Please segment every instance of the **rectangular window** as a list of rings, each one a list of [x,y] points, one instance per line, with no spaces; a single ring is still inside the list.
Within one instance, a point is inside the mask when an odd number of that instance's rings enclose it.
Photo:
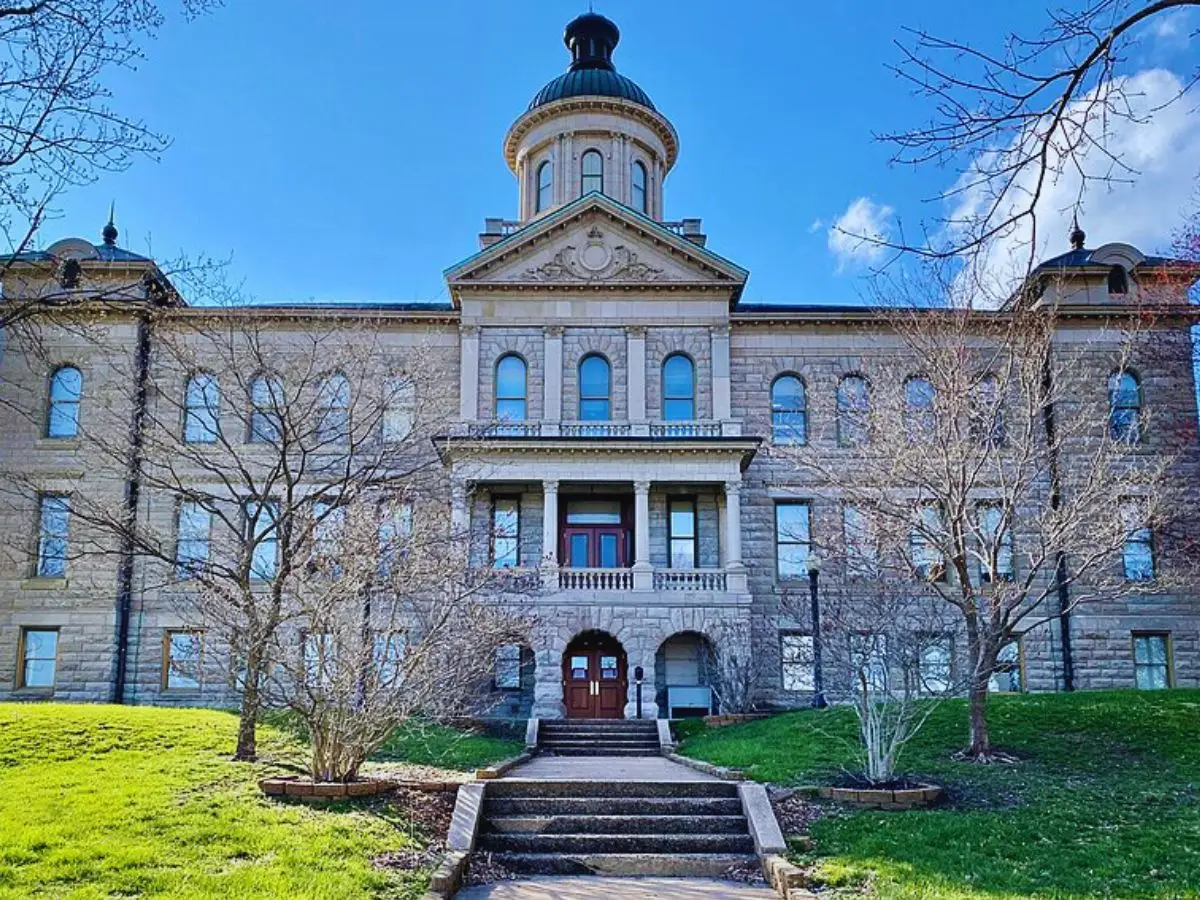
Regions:
[[[692,569],[696,567],[698,552],[696,505],[693,499],[676,498],[668,501],[668,518],[669,564],[672,569]]]
[[[998,653],[996,667],[989,681],[989,691],[995,693],[1014,693],[1023,691],[1022,666],[1022,658],[1023,652],[1020,641],[1016,640],[1002,647]]]
[[[193,578],[202,571],[209,558],[212,513],[195,501],[182,501],[179,506],[177,521],[176,573],[179,579]]]
[[[976,505],[978,527],[982,543],[979,575],[981,582],[1012,581],[1014,576],[1013,561],[1013,541],[1011,523],[1005,523],[1003,507],[999,502],[983,502]]]
[[[247,526],[247,539],[250,543],[251,562],[250,571],[251,577],[256,580],[270,580],[274,578],[278,568],[278,559],[279,545],[277,526],[279,514],[279,504],[274,502],[260,503],[251,500],[245,504],[244,510]]]
[[[519,497],[498,497],[493,500],[491,545],[492,543],[492,562],[495,569],[519,567]]]
[[[414,428],[416,403],[414,382],[405,377],[389,378],[385,384],[384,410],[382,420],[382,430],[383,440],[387,442],[400,442],[408,438]]]
[[[18,688],[53,688],[55,681],[59,632],[57,628],[26,628],[21,633]]]
[[[808,634],[789,632],[783,632],[781,637],[782,681],[784,691],[810,691],[815,690],[813,636]]]
[[[1145,516],[1142,504],[1136,500],[1129,499],[1121,501],[1120,514],[1126,535],[1123,553],[1124,576],[1131,581],[1149,581],[1155,577],[1155,565],[1152,531],[1145,523]]]
[[[951,687],[952,638],[947,635],[929,635],[922,640],[919,652],[918,669],[920,681],[919,688],[921,693],[936,695],[945,694]]]
[[[865,689],[870,693],[885,692],[889,685],[886,635],[868,632],[849,635],[852,688],[857,693]]]
[[[929,580],[944,580],[946,573],[945,561],[938,545],[946,532],[941,507],[935,503],[923,503],[917,509],[918,522],[914,526],[910,534],[910,543],[911,563],[919,577]]]
[[[777,577],[781,580],[806,578],[811,547],[810,506],[808,502],[782,501],[775,504]]]
[[[521,653],[520,645],[508,644],[498,647],[495,652],[494,665],[494,681],[496,689],[519,689],[521,685],[520,661]]]
[[[847,573],[853,576],[869,576],[875,573],[878,559],[877,538],[873,519],[864,507],[846,503],[843,507],[843,527],[845,546]]]
[[[396,562],[406,552],[413,533],[413,508],[411,503],[402,502],[393,504],[382,504],[380,508],[380,518],[378,528],[379,552],[379,575],[385,578],[392,574]]]
[[[197,690],[200,686],[200,673],[202,654],[203,632],[196,630],[168,630],[164,637],[163,688],[167,690]]]
[[[42,494],[39,498],[39,534],[36,573],[38,577],[49,578],[58,578],[65,577],[67,569],[68,543],[68,525],[70,509],[70,500],[68,496],[55,494]]]
[[[1154,690],[1165,689],[1171,686],[1172,678],[1169,639],[1169,632],[1134,632],[1133,637],[1133,645],[1135,669],[1135,685],[1140,690]]]

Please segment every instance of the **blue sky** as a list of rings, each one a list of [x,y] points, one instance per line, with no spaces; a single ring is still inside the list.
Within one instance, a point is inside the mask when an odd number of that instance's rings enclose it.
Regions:
[[[71,233],[97,239],[112,199],[123,246],[165,259],[183,252],[231,258],[231,275],[260,302],[415,301],[445,298],[441,270],[473,252],[485,216],[515,216],[516,185],[501,156],[501,137],[540,87],[567,67],[561,29],[587,3],[535,0],[510,3],[452,0],[423,4],[360,0],[337,4],[292,0],[227,0],[227,7],[193,24],[172,18],[137,71],[114,78],[115,104],[173,138],[165,154],[63,197],[60,218],[45,227],[44,243]],[[931,110],[888,71],[905,26],[922,27],[986,48],[997,48],[1005,32],[1041,26],[1046,2],[969,3],[955,2],[730,3],[725,0],[602,0],[595,9],[616,21],[622,32],[616,67],[641,85],[681,134],[681,158],[666,184],[667,216],[703,216],[710,248],[751,270],[747,302],[853,302],[860,293],[871,255],[863,249],[830,247],[829,225],[845,213],[880,229],[916,226],[939,212],[926,201],[954,180],[953,171],[889,166],[890,149],[872,134],[919,124]],[[1131,148],[1144,156],[1153,191],[1090,199],[1084,223],[1091,245],[1124,238],[1157,250],[1168,239],[1200,164],[1200,125],[1192,102],[1152,141],[1139,134]],[[1148,34],[1131,61],[1131,69],[1187,73],[1200,57],[1174,23]]]

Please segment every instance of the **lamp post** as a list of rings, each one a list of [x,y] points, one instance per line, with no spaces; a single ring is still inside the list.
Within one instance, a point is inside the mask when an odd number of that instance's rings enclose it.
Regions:
[[[808,574],[810,595],[813,659],[813,691],[812,704],[813,708],[824,708],[828,705],[823,692],[822,657],[822,639],[820,621],[819,591],[818,587],[819,577],[819,561],[814,555],[810,560]]]

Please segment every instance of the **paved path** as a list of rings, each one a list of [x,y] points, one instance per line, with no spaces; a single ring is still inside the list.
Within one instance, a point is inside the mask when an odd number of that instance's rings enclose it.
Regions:
[[[539,756],[507,772],[504,778],[549,780],[678,782],[683,781],[716,781],[714,777],[661,757],[610,757],[588,756],[559,757]]]
[[[620,898],[624,900],[770,900],[778,896],[767,887],[754,887],[723,880],[687,878],[612,878],[581,876],[577,877],[538,877],[517,881],[508,881],[467,888],[455,895],[457,900],[594,900],[598,898]]]

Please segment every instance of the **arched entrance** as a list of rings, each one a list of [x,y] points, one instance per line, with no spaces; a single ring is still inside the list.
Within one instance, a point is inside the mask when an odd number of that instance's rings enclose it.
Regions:
[[[657,650],[655,662],[655,678],[656,698],[661,716],[668,718],[703,717],[717,712],[716,683],[718,679],[717,655],[711,641],[703,634],[693,631],[682,631],[673,635],[663,642]]]
[[[572,640],[563,655],[563,697],[567,718],[622,718],[627,696],[627,658],[624,649],[612,635],[602,631],[585,631]]]

